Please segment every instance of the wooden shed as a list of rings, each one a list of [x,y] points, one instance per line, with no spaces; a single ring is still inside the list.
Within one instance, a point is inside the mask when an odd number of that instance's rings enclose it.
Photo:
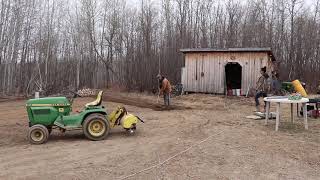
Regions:
[[[200,49],[181,49],[181,51],[185,56],[185,65],[182,69],[181,82],[183,85],[185,92],[195,92],[208,93],[225,94],[230,88],[234,90],[236,89],[241,95],[245,95],[252,87],[254,87],[260,75],[260,68],[265,67],[267,68],[267,72],[270,73],[274,68],[275,58],[270,48],[241,48],[215,49],[202,48]]]

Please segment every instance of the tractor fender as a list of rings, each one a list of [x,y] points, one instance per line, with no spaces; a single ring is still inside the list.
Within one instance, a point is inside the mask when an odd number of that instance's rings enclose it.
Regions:
[[[82,120],[81,124],[83,124],[84,121],[89,115],[94,114],[101,114],[105,116],[107,116],[107,112],[105,110],[97,109],[91,109],[89,110],[84,110],[82,113]]]

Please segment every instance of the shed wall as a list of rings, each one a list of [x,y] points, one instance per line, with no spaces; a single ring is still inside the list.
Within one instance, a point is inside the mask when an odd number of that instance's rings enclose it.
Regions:
[[[182,74],[181,81],[184,86],[184,90],[190,92],[216,93],[221,94],[225,93],[225,65],[230,62],[235,62],[239,63],[242,67],[242,77],[241,88],[243,95],[250,88],[254,87],[258,78],[260,75],[260,68],[266,65],[270,72],[272,68],[272,63],[268,63],[270,59],[267,53],[261,52],[250,52],[242,53],[236,52],[232,53],[218,52],[206,53],[187,53],[185,56],[185,66],[182,70]]]

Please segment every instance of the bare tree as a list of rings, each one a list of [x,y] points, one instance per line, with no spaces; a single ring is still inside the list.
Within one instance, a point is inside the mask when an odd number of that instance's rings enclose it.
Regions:
[[[73,4],[65,0],[31,0],[27,1],[15,0],[0,0],[0,94],[12,94],[16,93],[29,94],[35,90],[44,89],[48,94],[61,91],[66,88],[80,88],[84,87],[101,88],[116,86],[143,91],[155,88],[155,76],[160,70],[174,83],[178,83],[180,79],[180,72],[183,65],[183,57],[178,49],[208,47],[215,48],[238,47],[272,47],[282,70],[281,77],[285,80],[291,80],[297,78],[307,82],[312,87],[316,86],[317,78],[320,74],[320,29],[319,14],[320,0],[316,0],[309,9],[303,5],[303,0],[255,0],[248,2],[233,0],[216,1],[208,0],[161,0],[163,1],[140,0],[138,5],[134,6],[128,5],[128,1],[122,0],[105,1],[101,0],[74,0]]]

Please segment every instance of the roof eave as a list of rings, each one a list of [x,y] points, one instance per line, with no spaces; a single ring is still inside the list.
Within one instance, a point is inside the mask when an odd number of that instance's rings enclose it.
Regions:
[[[180,49],[180,53],[181,52],[185,54],[190,53],[199,53],[222,52],[232,53],[239,52],[237,53],[252,52],[263,52],[268,54],[272,61],[276,61],[276,60],[272,52],[272,49],[270,48],[236,48],[220,49],[202,48],[191,48],[189,49]]]
[[[271,48],[236,48],[220,49],[204,48],[190,48],[188,49],[180,49],[180,52],[185,53],[203,52],[270,52],[272,51]]]

